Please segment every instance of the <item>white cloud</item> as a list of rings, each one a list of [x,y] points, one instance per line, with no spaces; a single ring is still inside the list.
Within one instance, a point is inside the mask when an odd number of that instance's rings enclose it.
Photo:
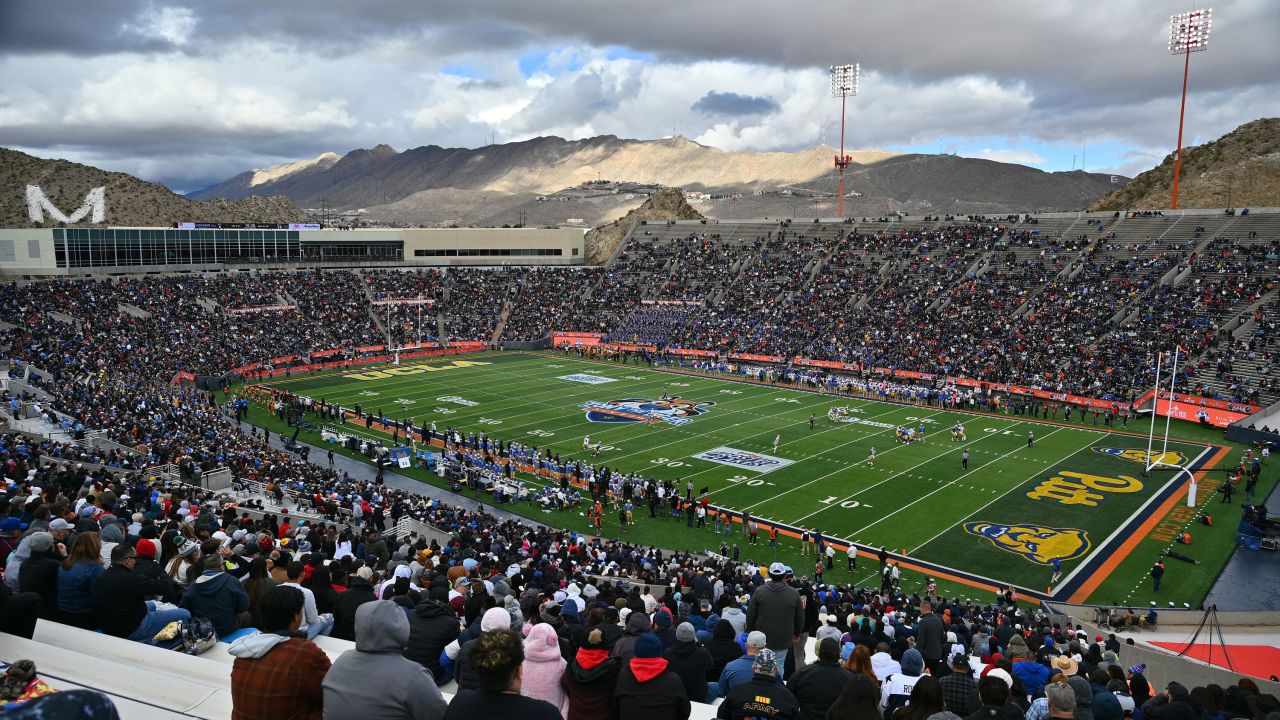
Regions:
[[[145,38],[161,40],[176,46],[186,45],[197,25],[196,17],[191,9],[182,7],[167,7],[157,8],[150,3],[143,11],[137,21],[125,24],[125,30]]]

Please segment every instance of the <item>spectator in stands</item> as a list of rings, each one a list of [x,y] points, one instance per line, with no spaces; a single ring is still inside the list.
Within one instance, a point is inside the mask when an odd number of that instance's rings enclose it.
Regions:
[[[309,640],[321,635],[327,635],[331,632],[333,624],[333,616],[329,614],[320,614],[317,608],[315,596],[310,588],[304,587],[301,583],[306,567],[302,562],[293,561],[288,564],[286,572],[287,581],[282,586],[296,587],[304,596],[304,621],[298,632],[305,632]]]
[[[683,683],[679,677],[668,669],[668,661],[662,657],[662,643],[654,634],[646,633],[637,637],[634,648],[635,656],[624,664],[620,672],[614,695],[616,715],[619,720],[685,720],[689,717],[690,705]]]
[[[676,642],[662,654],[667,661],[669,669],[681,678],[690,702],[706,702],[708,694],[707,675],[715,663],[711,653],[699,643],[692,623],[684,622],[677,627],[675,632]]]
[[[35,593],[14,593],[7,584],[0,583],[0,632],[7,633],[30,639],[33,635],[39,612],[40,596]]]
[[[1044,687],[1050,717],[1056,720],[1074,720],[1076,708],[1076,692],[1065,682],[1056,682]]]
[[[781,681],[781,671],[774,652],[766,647],[755,656],[753,664],[753,674],[750,680],[739,684],[730,691],[717,710],[717,717],[726,720],[747,720],[765,715],[780,720],[796,720],[801,717],[801,706],[796,697]]]
[[[225,562],[222,553],[213,553],[205,558],[204,571],[183,593],[181,607],[196,617],[208,618],[220,638],[226,637],[239,629],[252,627],[253,619],[249,611],[249,598],[242,584],[225,571]]]
[[[978,688],[970,668],[968,655],[962,653],[956,653],[951,660],[951,673],[943,677],[939,681],[943,691],[944,702],[948,710],[963,718],[968,716],[978,710]]]
[[[935,677],[940,675],[943,669],[943,661],[946,656],[946,629],[941,619],[933,613],[932,604],[927,598],[920,603],[920,616],[918,622],[916,640],[916,647],[920,652],[928,669]]]
[[[545,701],[555,706],[562,715],[568,715],[568,698],[560,683],[566,667],[566,662],[561,654],[559,637],[555,629],[546,623],[539,623],[532,627],[524,641],[524,659],[521,669],[521,683],[520,694],[526,697]]]
[[[47,532],[36,532],[29,535],[27,539],[29,555],[22,565],[19,586],[20,592],[32,592],[41,596],[39,615],[42,619],[52,620],[56,618],[58,610],[58,576],[65,553],[60,553],[55,545],[53,536]]]
[[[446,684],[451,678],[440,663],[440,657],[446,647],[458,638],[460,631],[458,620],[447,603],[448,591],[443,585],[431,588],[426,595],[408,614],[410,626],[410,637],[405,652],[405,657],[420,664],[431,673],[437,685]]]
[[[825,638],[817,642],[817,661],[799,670],[788,680],[787,685],[799,704],[799,717],[803,720],[823,720],[843,689],[853,677],[853,673],[839,664],[840,644],[836,639]]]
[[[836,700],[825,716],[825,720],[884,720],[878,705],[879,692],[875,683],[864,675],[855,675],[843,688]]]
[[[891,675],[902,672],[902,664],[893,658],[890,645],[886,642],[879,642],[876,646],[876,652],[871,657],[871,663],[874,673],[881,684]]]
[[[1163,693],[1156,695],[1142,705],[1141,710],[1144,720],[1196,720],[1200,715],[1191,703],[1190,694],[1186,687],[1177,682],[1170,682]]]
[[[270,576],[267,558],[257,557],[250,564],[249,572],[241,582],[249,599],[249,611],[253,622],[253,626],[261,628],[260,604],[262,599],[279,584]]]
[[[57,608],[59,621],[82,629],[96,629],[96,620],[93,610],[92,581],[105,570],[100,560],[101,546],[98,533],[89,531],[77,535],[69,554],[63,562],[58,578]],[[144,542],[151,546],[150,541],[138,541]]]
[[[1092,690],[1087,679],[1077,675],[1067,678],[1067,683],[1076,695],[1076,705],[1075,716],[1076,720],[1094,720],[1092,709],[1093,695]]]
[[[774,562],[769,569],[769,581],[756,589],[748,605],[747,630],[760,630],[765,634],[768,646],[777,656],[779,668],[784,666],[789,652],[805,628],[804,612],[799,592],[785,581],[786,567],[781,563]]]
[[[166,569],[167,574],[180,589],[184,591],[195,579],[199,571],[203,566],[200,545],[192,539],[177,534],[172,541],[176,548],[176,553],[172,556]]]
[[[620,659],[625,663],[635,656],[633,647],[640,637],[652,634],[650,621],[647,611],[633,611],[628,615],[624,635],[614,644],[611,655]]]
[[[946,710],[939,681],[927,674],[918,678],[911,690],[909,701],[906,706],[897,708],[890,716],[892,720],[926,720],[936,714],[946,714]]]
[[[519,634],[507,628],[484,632],[466,651],[471,655],[469,662],[475,667],[479,682],[479,689],[460,690],[450,703],[444,720],[561,720],[562,716],[554,705],[520,695],[524,654],[523,645]]]
[[[583,638],[579,648],[563,674],[561,683],[567,695],[569,708],[564,720],[614,720],[616,716],[613,700],[613,692],[622,662],[618,659],[610,657],[604,632],[600,627],[589,629]]]
[[[154,645],[154,636],[170,622],[189,619],[192,613],[184,609],[157,610],[154,602],[147,601],[147,597],[163,595],[166,585],[158,580],[150,580],[134,572],[133,567],[137,559],[135,549],[126,543],[120,543],[111,552],[111,567],[92,581],[94,608],[100,629],[107,634]]]
[[[1025,716],[1020,707],[1011,700],[1011,679],[1005,671],[997,669],[990,672],[977,683],[976,696],[981,705],[975,711],[961,716],[968,720],[1020,720]]]
[[[356,647],[343,653],[323,678],[325,718],[359,718],[363,720],[438,720],[445,715],[446,705],[439,689],[422,666],[401,656],[411,634],[405,611],[391,601],[374,601],[360,605],[355,617]]]
[[[891,675],[882,682],[881,697],[880,707],[886,711],[886,715],[906,704],[912,697],[913,689],[920,679],[924,672],[923,660],[918,650],[911,648],[903,654],[901,662],[902,671]]]
[[[712,637],[705,642],[705,646],[713,658],[713,665],[707,674],[707,681],[712,682],[718,681],[725,667],[731,662],[739,658],[744,654],[743,649],[735,639],[736,634],[732,624],[727,620],[722,618],[715,625],[712,631]]]
[[[481,678],[477,670],[471,663],[474,655],[471,651],[482,635],[492,631],[512,628],[510,614],[502,608],[491,608],[482,616],[479,624],[473,623],[452,643],[446,647],[445,655],[456,662],[454,669],[454,676],[460,689],[479,689],[481,685]]]
[[[372,572],[367,566],[362,566],[356,573],[348,578],[347,589],[339,594],[334,606],[334,623],[333,636],[344,640],[355,640],[355,619],[359,608],[364,604],[373,602],[377,599],[371,584]]]
[[[1120,702],[1107,687],[1110,678],[1106,670],[1095,668],[1089,675],[1088,679],[1092,692],[1092,707],[1095,720],[1123,720],[1123,711]]]
[[[755,656],[763,649],[767,648],[767,639],[763,632],[753,630],[746,638],[744,655],[728,663],[719,678],[717,685],[717,697],[724,697],[735,685],[750,679]]]
[[[296,634],[304,618],[304,596],[296,587],[279,586],[268,591],[259,601],[260,626],[261,632],[237,639],[227,651],[236,658],[231,672],[232,720],[278,720],[286,717],[298,720],[319,720],[323,715],[323,681],[331,666],[328,656],[314,643]]]

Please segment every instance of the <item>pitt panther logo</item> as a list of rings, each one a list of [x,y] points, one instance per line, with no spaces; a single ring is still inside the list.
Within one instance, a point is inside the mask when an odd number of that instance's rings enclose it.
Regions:
[[[592,422],[626,423],[643,422],[653,423],[664,422],[674,426],[686,424],[699,415],[706,413],[716,403],[708,401],[692,401],[676,398],[661,400],[632,398],[623,400],[599,401],[587,401],[580,406],[586,410],[586,418]]]
[[[1016,554],[1031,562],[1041,565],[1051,565],[1053,560],[1066,561],[1086,555],[1091,546],[1086,532],[1078,529],[1058,529],[1035,525],[1005,525],[982,521],[966,523],[964,527],[966,532],[984,538],[997,548]]]
[[[1161,452],[1129,448],[1093,447],[1092,451],[1146,466],[1153,464],[1169,466],[1185,466],[1190,459],[1182,453],[1174,451]]]

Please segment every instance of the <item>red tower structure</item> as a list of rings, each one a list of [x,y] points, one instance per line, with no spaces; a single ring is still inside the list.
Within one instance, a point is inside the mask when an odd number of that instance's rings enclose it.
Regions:
[[[840,98],[842,106],[841,117],[841,129],[840,152],[834,159],[834,164],[839,173],[838,194],[838,215],[843,219],[843,175],[846,167],[852,164],[852,157],[844,153],[845,117],[845,112],[848,96],[857,96],[860,73],[860,65],[856,64],[830,66],[830,83],[832,96]]]
[[[1185,58],[1175,164],[1172,188],[1171,209],[1177,209],[1181,161],[1181,154],[1190,53],[1206,50],[1212,23],[1212,8],[1171,15],[1171,29],[1168,48],[1171,54],[1183,54]]]

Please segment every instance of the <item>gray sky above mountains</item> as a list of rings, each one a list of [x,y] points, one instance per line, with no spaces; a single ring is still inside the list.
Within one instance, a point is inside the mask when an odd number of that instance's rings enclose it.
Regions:
[[[1077,166],[1132,175],[1153,165],[1174,148],[1182,61],[1165,50],[1170,14],[1189,7],[1135,0],[1034,3],[923,0],[895,3],[721,1],[622,3],[543,0],[534,4],[475,0],[466,3],[224,0],[175,4],[131,0],[62,3],[45,0],[6,0],[0,14],[0,145],[130,172],[181,190],[195,189],[247,169],[387,142],[399,150],[420,145],[471,146],[549,135],[654,138],[676,133],[725,150],[789,150],[839,142],[840,104],[828,96],[827,65],[861,62],[862,90],[848,105],[846,147],[956,153],[1064,170]],[[1209,51],[1192,56],[1186,143],[1204,142],[1257,117],[1280,115],[1280,1],[1226,0],[1216,5]]]

